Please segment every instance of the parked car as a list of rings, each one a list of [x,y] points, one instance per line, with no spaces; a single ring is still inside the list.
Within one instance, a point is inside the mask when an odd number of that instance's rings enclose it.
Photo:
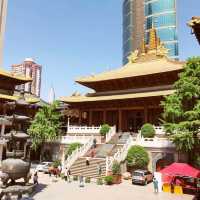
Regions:
[[[135,170],[132,175],[132,184],[141,184],[146,185],[153,180],[153,175],[150,171],[146,170]]]
[[[39,164],[38,164],[36,168],[36,171],[47,173],[48,173],[49,168],[52,164],[52,162],[43,162]]]

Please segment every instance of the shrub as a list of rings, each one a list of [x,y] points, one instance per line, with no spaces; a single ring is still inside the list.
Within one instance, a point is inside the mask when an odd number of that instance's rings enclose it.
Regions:
[[[73,176],[73,181],[78,181],[78,176]]]
[[[143,125],[141,129],[141,135],[145,138],[153,138],[155,135],[155,130],[152,124],[148,123],[147,123]]]
[[[112,174],[115,175],[121,175],[121,168],[120,163],[119,163],[116,161],[114,161],[112,167]]]
[[[149,161],[149,157],[147,152],[144,147],[137,145],[135,145],[131,147],[128,152],[126,160],[127,160],[127,164],[129,167],[133,167],[137,169],[146,169],[148,165]]]
[[[55,160],[52,165],[53,165],[54,168],[58,168],[59,164],[61,167],[61,161],[59,160]]]
[[[102,178],[98,178],[97,181],[97,185],[103,185],[103,181]]]
[[[111,176],[108,176],[104,177],[105,184],[108,185],[112,185],[113,183],[113,177]]]
[[[60,174],[61,179],[64,179],[65,178],[65,174],[63,173]]]
[[[72,152],[81,146],[81,144],[79,143],[72,143],[69,145],[69,149],[68,147],[65,157],[67,157],[72,154]]]
[[[91,182],[91,178],[90,177],[86,177],[85,179],[85,183],[90,183]]]
[[[111,127],[107,124],[104,124],[101,126],[100,133],[103,137],[104,136],[109,132],[110,128]]]

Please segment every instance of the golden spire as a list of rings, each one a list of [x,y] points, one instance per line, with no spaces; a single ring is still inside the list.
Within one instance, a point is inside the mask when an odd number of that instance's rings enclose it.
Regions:
[[[143,56],[146,52],[146,46],[144,37],[143,37],[141,45],[141,49],[140,47],[141,51],[141,53]]]
[[[149,50],[156,50],[157,48],[157,37],[156,30],[153,26],[151,30],[150,28],[149,35]]]

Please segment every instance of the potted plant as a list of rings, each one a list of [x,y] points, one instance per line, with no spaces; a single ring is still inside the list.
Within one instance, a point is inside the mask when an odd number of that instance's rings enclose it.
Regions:
[[[113,182],[115,184],[120,184],[122,182],[121,167],[119,162],[115,161],[114,161],[112,166],[112,170]]]
[[[98,178],[97,181],[97,185],[103,185],[103,181],[102,178]]]
[[[78,181],[78,176],[74,175],[76,176],[73,176],[73,181]]]
[[[102,137],[102,139],[105,139],[106,135],[110,130],[110,126],[108,124],[104,124],[101,126],[100,133]]]
[[[90,177],[86,177],[85,179],[85,183],[90,183],[91,182],[91,178]]]
[[[113,176],[107,176],[105,177],[104,178],[105,184],[108,185],[112,185],[113,183]]]

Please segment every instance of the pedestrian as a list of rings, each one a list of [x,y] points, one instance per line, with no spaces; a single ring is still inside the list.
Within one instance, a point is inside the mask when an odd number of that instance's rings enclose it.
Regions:
[[[62,170],[62,169],[61,165],[58,165],[58,174],[60,177],[60,174]]]
[[[98,164],[97,167],[97,171],[99,176],[101,176],[102,172],[102,168],[100,164]]]
[[[80,174],[79,179],[79,187],[84,187],[84,179],[82,174]]]
[[[93,158],[95,155],[95,149],[92,149],[91,152],[91,157]]]
[[[67,180],[69,184],[71,181],[71,172],[69,168],[67,171]]]
[[[157,195],[158,191],[158,182],[156,178],[154,176],[153,181],[154,189],[154,193],[156,193]]]
[[[200,199],[200,178],[197,178],[197,185],[196,196],[195,196],[197,200]]]
[[[34,185],[35,184],[39,185],[38,184],[38,176],[37,172],[35,172],[33,178]]]
[[[96,138],[94,138],[93,143],[93,148],[96,148],[96,144],[97,142]]]
[[[89,166],[90,165],[89,158],[88,156],[86,159],[86,166]]]

